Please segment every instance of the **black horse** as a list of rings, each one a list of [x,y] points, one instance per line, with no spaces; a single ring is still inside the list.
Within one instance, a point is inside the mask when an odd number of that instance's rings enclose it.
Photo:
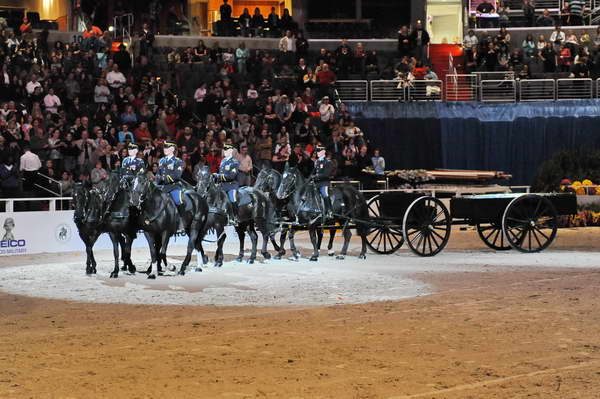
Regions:
[[[252,250],[248,263],[255,263],[258,241],[257,229],[263,235],[263,244],[261,253],[265,259],[270,259],[270,255],[267,250],[268,239],[272,236],[275,229],[275,210],[265,194],[251,187],[243,187],[238,190],[238,201],[237,208],[238,224],[235,228],[239,238],[240,246],[237,261],[242,261],[244,256],[244,247],[245,233],[247,232],[252,242]],[[215,256],[215,268],[223,265],[223,246],[226,236],[224,229],[228,222],[227,216],[223,211],[223,204],[229,201],[227,194],[220,189],[215,183],[208,167],[198,170],[196,191],[207,201],[209,208],[209,214],[205,228],[205,233],[210,229],[214,229],[217,236],[217,250]],[[203,250],[202,253],[203,260],[206,259]]]
[[[166,254],[170,237],[177,233],[179,222],[179,214],[174,203],[167,193],[163,192],[160,188],[144,175],[138,175],[132,179],[129,205],[136,211],[137,226],[143,230],[149,245],[151,256],[151,263],[146,272],[151,280],[157,277],[151,272],[156,261],[158,274],[162,274],[161,262],[167,267]],[[184,275],[186,269],[190,262],[192,253],[202,236],[200,235],[204,228],[208,211],[207,203],[191,190],[184,190],[183,200],[185,205],[185,210],[183,214],[183,222],[188,238],[188,242],[186,256],[179,270],[179,275]]]
[[[85,244],[87,257],[86,264],[86,274],[95,274],[97,265],[93,252],[93,246],[102,232],[108,233],[113,245],[113,251],[115,266],[109,277],[114,278],[118,277],[119,269],[119,244],[121,248],[121,254],[124,266],[122,270],[127,270],[131,273],[135,273],[136,269],[131,260],[131,245],[136,236],[136,229],[128,213],[129,201],[126,190],[119,190],[118,176],[113,176],[106,182],[101,183],[94,188],[78,183],[74,185],[73,195],[75,208],[74,215],[74,220],[81,238]]]
[[[290,198],[278,199],[276,194],[282,180],[282,175],[277,170],[269,168],[262,168],[258,175],[254,187],[265,193],[275,205],[277,218],[279,221],[290,220],[287,204]],[[281,259],[285,254],[284,244],[287,236],[290,231],[286,226],[282,226],[279,246],[272,237],[272,243],[278,253],[274,259]],[[335,237],[336,228],[329,229],[330,235],[328,246],[328,252],[330,256],[334,256],[333,245]],[[320,250],[323,236],[322,228],[317,230],[318,242],[318,247]],[[297,258],[297,252],[294,256]]]
[[[368,208],[365,200],[361,193],[352,186],[348,185],[339,186],[331,190],[331,198],[334,216],[334,220],[325,221],[323,217],[323,202],[317,188],[313,182],[305,179],[297,168],[286,166],[277,193],[277,198],[282,200],[289,198],[287,205],[289,214],[294,216],[294,224],[290,230],[290,247],[294,256],[299,258],[299,252],[296,248],[294,241],[294,235],[296,227],[307,226],[313,247],[313,254],[309,260],[314,261],[318,260],[320,242],[318,230],[327,222],[333,227],[337,221],[343,226],[344,243],[338,259],[343,259],[346,255],[352,234],[346,224],[351,220],[356,226],[357,233],[361,238],[362,245],[359,258],[366,259],[366,241],[367,227],[364,223],[368,216]]]

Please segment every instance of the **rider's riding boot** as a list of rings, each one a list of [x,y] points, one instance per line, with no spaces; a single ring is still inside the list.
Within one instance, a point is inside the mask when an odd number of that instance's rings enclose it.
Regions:
[[[332,205],[330,197],[324,197],[323,199],[325,207],[324,212],[325,210],[325,219],[329,219],[329,220],[333,219],[333,214]]]
[[[239,222],[238,223],[237,212],[237,206],[233,203],[230,202],[227,207],[227,214],[229,222],[232,226],[237,226]]]
[[[185,211],[185,204],[183,203],[179,205],[178,204],[177,208],[179,216],[178,229],[176,230],[181,231],[185,231],[185,221],[184,217]]]

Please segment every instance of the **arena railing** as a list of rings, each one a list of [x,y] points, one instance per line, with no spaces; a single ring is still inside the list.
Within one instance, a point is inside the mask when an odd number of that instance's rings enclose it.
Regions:
[[[474,74],[452,74],[450,75],[446,75],[446,81],[444,87],[444,97],[446,101],[477,101],[477,76]]]
[[[441,80],[413,80],[408,86],[408,99],[411,101],[442,101],[443,85]]]
[[[407,84],[405,81],[399,80],[372,80],[370,83],[370,100],[376,102],[406,101],[406,95],[405,88]]]
[[[519,80],[519,101],[523,102],[540,101],[554,101],[556,98],[556,81],[553,79],[536,79],[530,80]]]
[[[565,79],[556,79],[556,99],[559,100],[588,99],[593,99],[593,84],[592,79],[587,78],[581,79],[576,79],[569,78]]]
[[[0,208],[4,208],[4,212],[27,211],[51,211],[49,212],[70,210],[71,208],[70,204],[72,200],[72,197],[32,197],[30,198],[0,198]]]
[[[368,91],[368,81],[364,80],[340,80],[336,82],[335,87],[338,95],[341,100],[344,101],[365,102],[369,100]]]
[[[480,100],[483,102],[516,102],[517,98],[517,86],[515,80],[482,80],[480,83]]]

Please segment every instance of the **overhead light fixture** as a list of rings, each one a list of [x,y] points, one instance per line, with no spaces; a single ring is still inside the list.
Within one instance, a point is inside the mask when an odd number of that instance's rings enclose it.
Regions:
[[[109,32],[113,32],[114,30],[114,26],[109,26],[108,29]]]

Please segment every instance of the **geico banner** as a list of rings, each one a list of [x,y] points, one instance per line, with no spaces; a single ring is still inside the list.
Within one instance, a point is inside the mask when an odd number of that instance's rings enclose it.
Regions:
[[[0,256],[75,251],[85,251],[85,245],[79,236],[77,228],[73,220],[73,211],[58,211],[54,212],[17,212],[0,214],[0,238]],[[112,242],[107,234],[102,234],[94,245],[94,249],[112,249]],[[171,238],[170,245],[187,245],[187,237],[183,234],[179,234]],[[133,248],[148,248],[148,243],[141,232],[133,244]],[[227,241],[232,240],[235,235],[237,239],[234,229],[227,228]],[[204,238],[209,241],[214,241],[216,237],[210,235]]]

